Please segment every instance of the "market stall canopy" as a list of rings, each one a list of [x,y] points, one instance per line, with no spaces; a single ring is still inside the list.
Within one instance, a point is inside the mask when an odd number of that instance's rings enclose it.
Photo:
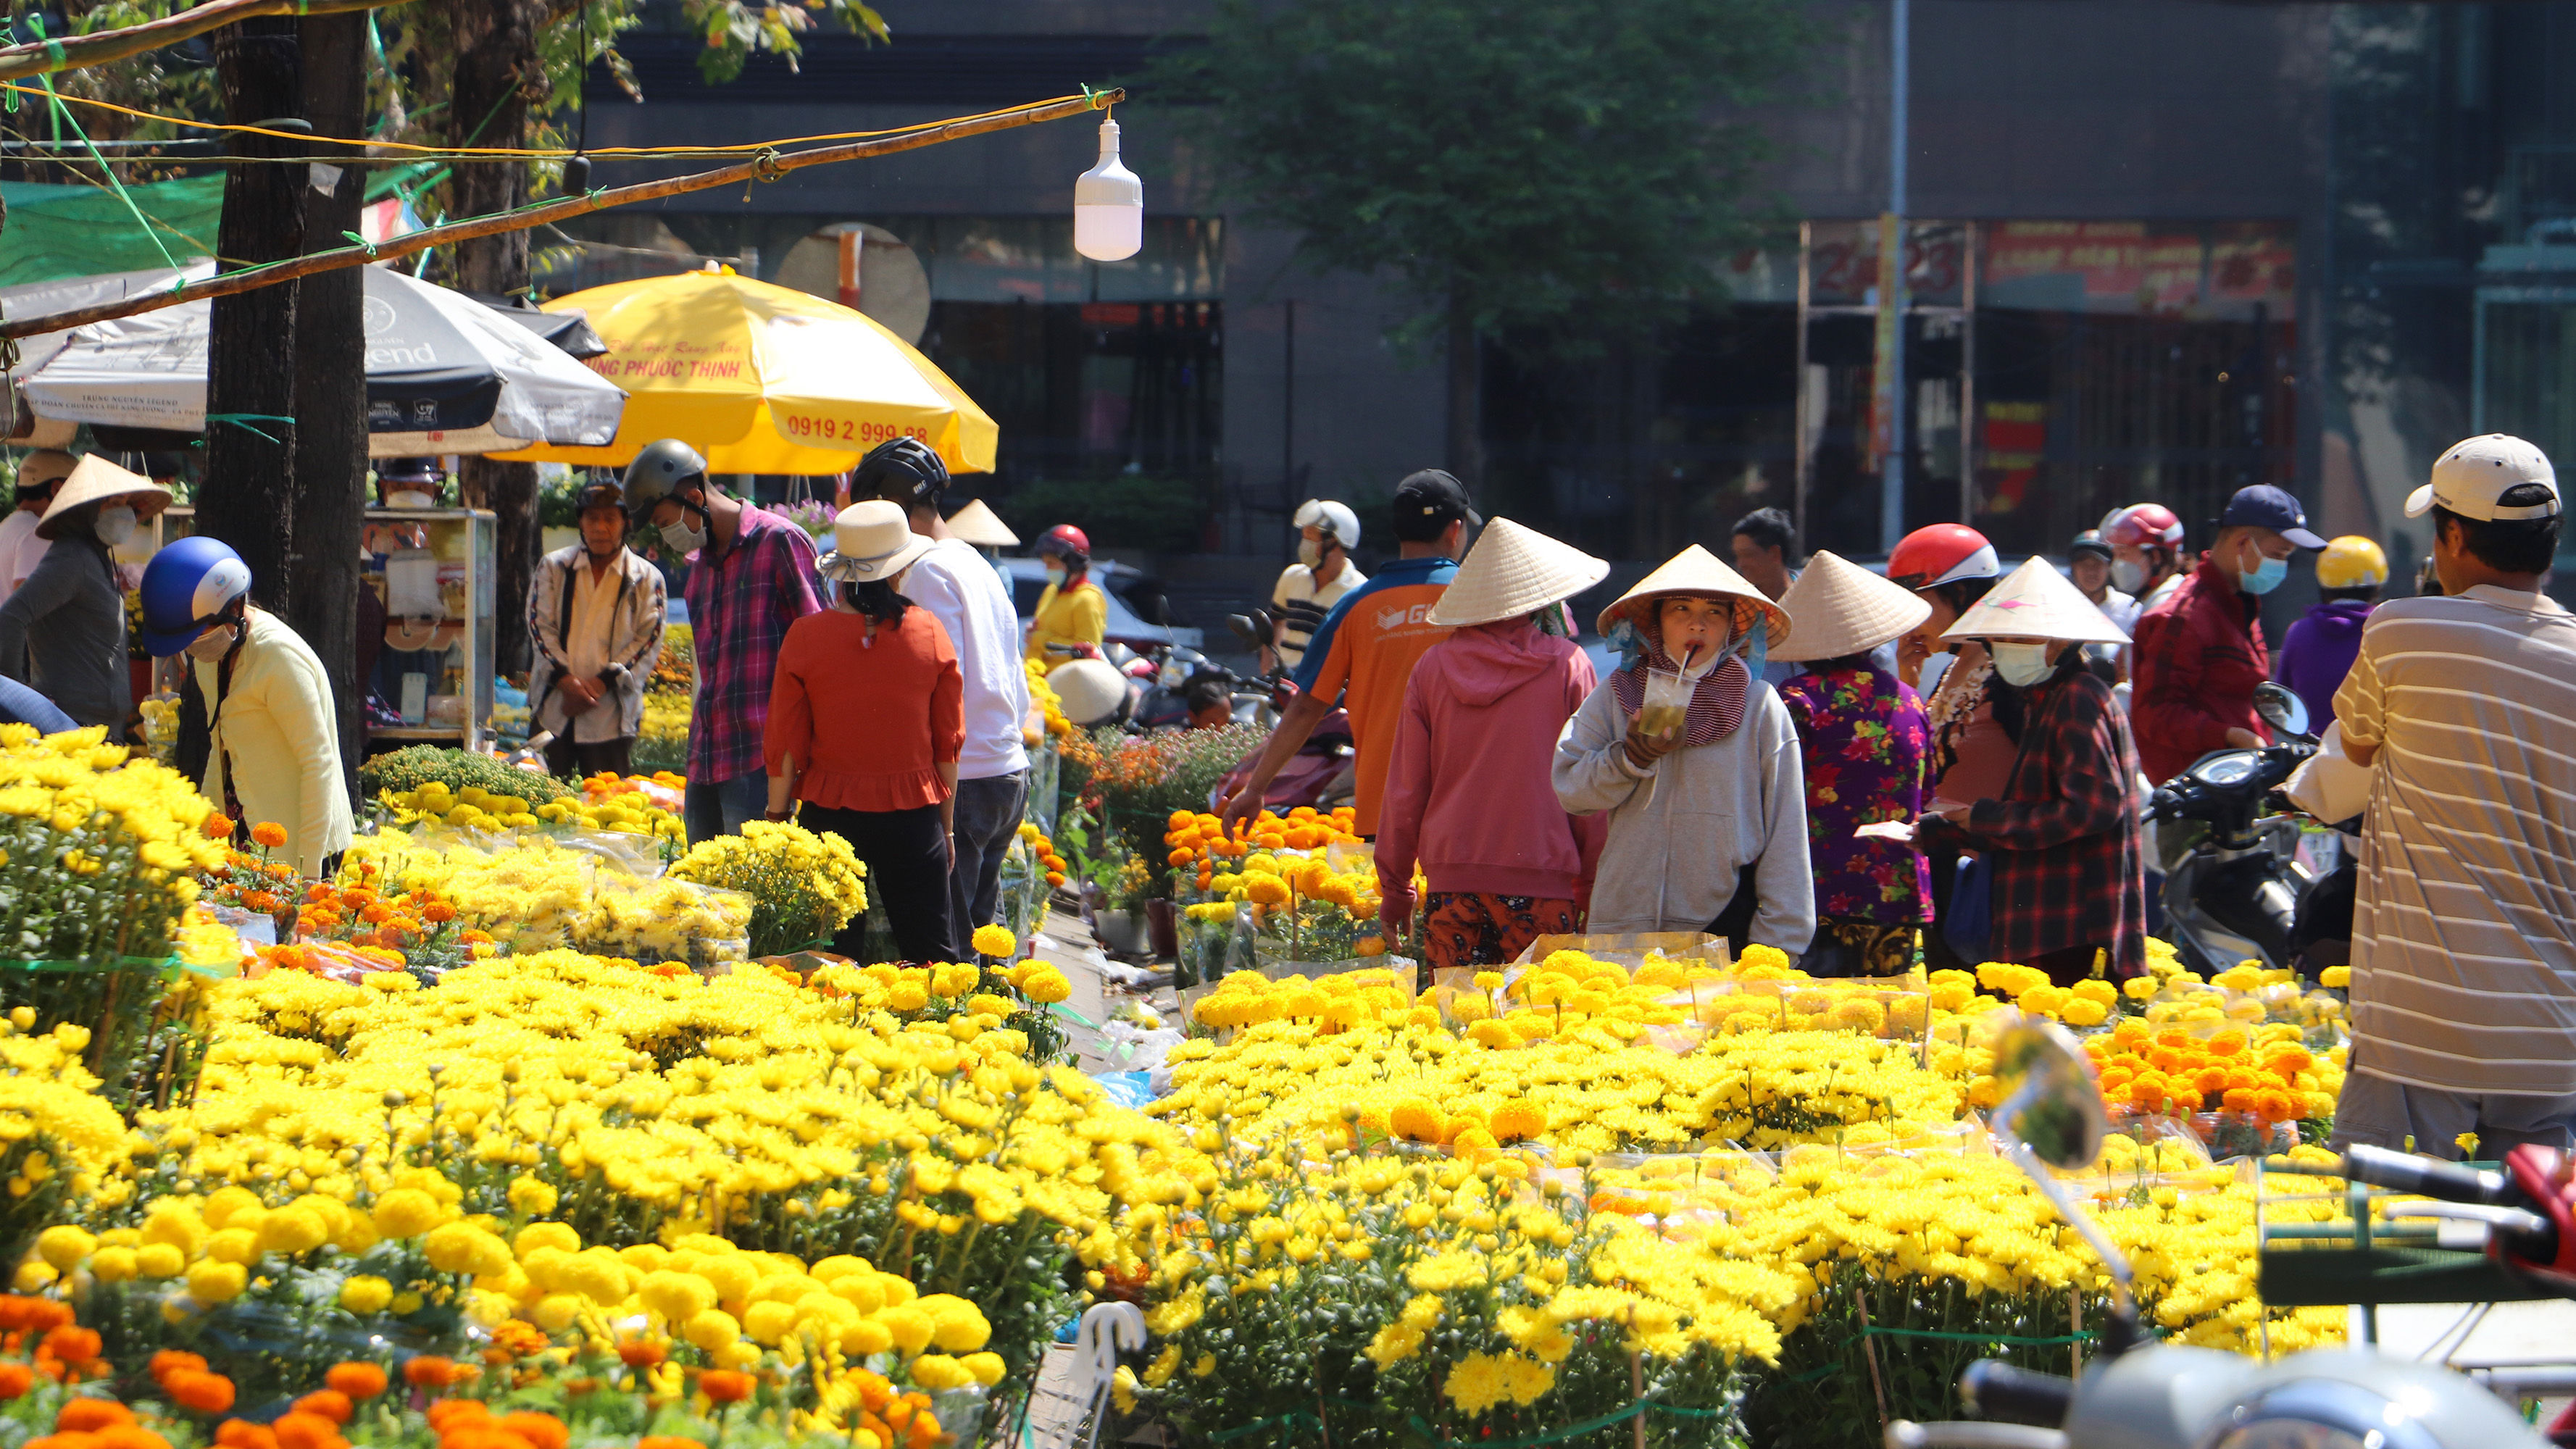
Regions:
[[[210,257],[197,257],[176,268],[162,266],[129,271],[67,277],[0,287],[0,317],[40,316],[169,290],[175,283],[200,281],[214,276],[215,264]],[[13,380],[23,381],[53,359],[72,335],[72,329],[33,335],[18,341],[18,362],[9,372]]]
[[[672,436],[692,444],[718,473],[830,474],[848,471],[862,453],[897,435],[915,436],[936,450],[954,473],[991,470],[999,431],[991,418],[933,363],[875,321],[848,307],[724,271],[702,271],[623,282],[575,293],[547,304],[550,311],[583,310],[610,351],[591,365],[630,392],[624,425],[610,447],[529,447],[510,458],[621,467],[653,440]]]
[[[491,307],[384,267],[364,268],[364,317],[370,457],[489,453],[544,442],[599,445],[615,438],[625,395],[530,330],[502,319]],[[55,357],[22,385],[31,405],[43,419],[186,433],[204,430],[210,301],[188,303],[74,330]]]
[[[586,314],[580,310],[549,311],[522,304],[520,299],[479,292],[464,293],[489,307],[499,315],[531,331],[577,360],[585,360],[607,354],[608,346],[589,325]]]
[[[0,228],[0,287],[181,265],[215,251],[225,178],[218,174],[125,186],[132,208],[115,192],[95,184],[0,182],[0,203],[6,207],[6,226]]]

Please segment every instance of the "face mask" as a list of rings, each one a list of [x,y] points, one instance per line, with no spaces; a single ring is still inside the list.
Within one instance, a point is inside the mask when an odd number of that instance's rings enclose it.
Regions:
[[[2284,559],[2266,556],[2261,558],[2255,569],[2240,576],[2240,587],[2246,592],[2257,595],[2267,594],[2284,582],[2288,573],[2288,561]]]
[[[211,628],[185,647],[185,652],[194,659],[210,662],[218,661],[229,651],[237,634],[236,626],[226,624]]]
[[[136,512],[131,506],[119,505],[101,508],[94,523],[94,531],[99,541],[110,548],[120,547],[133,535],[137,527]]]
[[[1997,641],[1989,645],[1997,674],[2009,684],[2018,687],[2029,687],[2046,678],[2053,670],[2050,653],[2053,646],[2043,643],[2011,642]]]
[[[387,495],[387,506],[397,508],[429,509],[435,506],[435,496],[424,491],[406,490],[392,492]]]
[[[1298,563],[1311,569],[1319,563],[1322,555],[1321,545],[1318,541],[1301,539],[1297,547],[1296,555]]]
[[[681,520],[660,527],[659,533],[666,545],[684,555],[698,550],[704,546],[707,540],[706,534],[701,530],[691,527],[684,515]]]
[[[1060,566],[1051,564],[1045,567],[1045,573],[1049,586],[1061,589],[1067,577],[1066,570]]]
[[[2112,587],[2124,593],[2134,594],[2146,583],[2146,571],[2141,564],[2127,558],[2115,558],[2112,564],[2110,578]]]

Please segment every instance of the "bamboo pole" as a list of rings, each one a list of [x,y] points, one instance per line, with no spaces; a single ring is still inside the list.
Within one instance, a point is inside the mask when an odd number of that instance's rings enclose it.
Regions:
[[[776,177],[809,166],[874,158],[977,135],[1084,114],[1124,99],[1124,90],[1113,89],[1000,113],[939,124],[892,136],[783,154],[766,152],[738,164],[704,172],[575,195],[505,213],[435,227],[376,244],[336,248],[261,267],[227,273],[182,287],[68,311],[0,320],[0,338],[14,339],[138,314],[188,301],[240,293],[322,272],[412,255],[441,245],[533,227],[627,204]],[[314,6],[357,7],[369,0],[308,0]],[[241,0],[245,3],[290,6],[295,0]]]
[[[173,45],[241,20],[272,16],[326,15],[383,8],[401,0],[208,0],[202,4],[154,21],[83,35],[69,35],[0,47],[0,80],[14,80],[114,62],[147,51]]]

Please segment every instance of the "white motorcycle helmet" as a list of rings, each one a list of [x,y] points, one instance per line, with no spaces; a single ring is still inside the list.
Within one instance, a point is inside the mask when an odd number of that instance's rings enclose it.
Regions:
[[[1294,516],[1294,526],[1301,531],[1310,526],[1318,529],[1347,552],[1360,543],[1360,525],[1356,514],[1346,504],[1330,500],[1310,499],[1299,506]]]

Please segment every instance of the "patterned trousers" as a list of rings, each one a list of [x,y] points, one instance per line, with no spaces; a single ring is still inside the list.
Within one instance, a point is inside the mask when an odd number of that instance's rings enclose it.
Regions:
[[[1433,968],[1500,965],[1514,959],[1540,935],[1575,933],[1575,903],[1571,900],[1472,892],[1428,892],[1424,901],[1427,964]]]

